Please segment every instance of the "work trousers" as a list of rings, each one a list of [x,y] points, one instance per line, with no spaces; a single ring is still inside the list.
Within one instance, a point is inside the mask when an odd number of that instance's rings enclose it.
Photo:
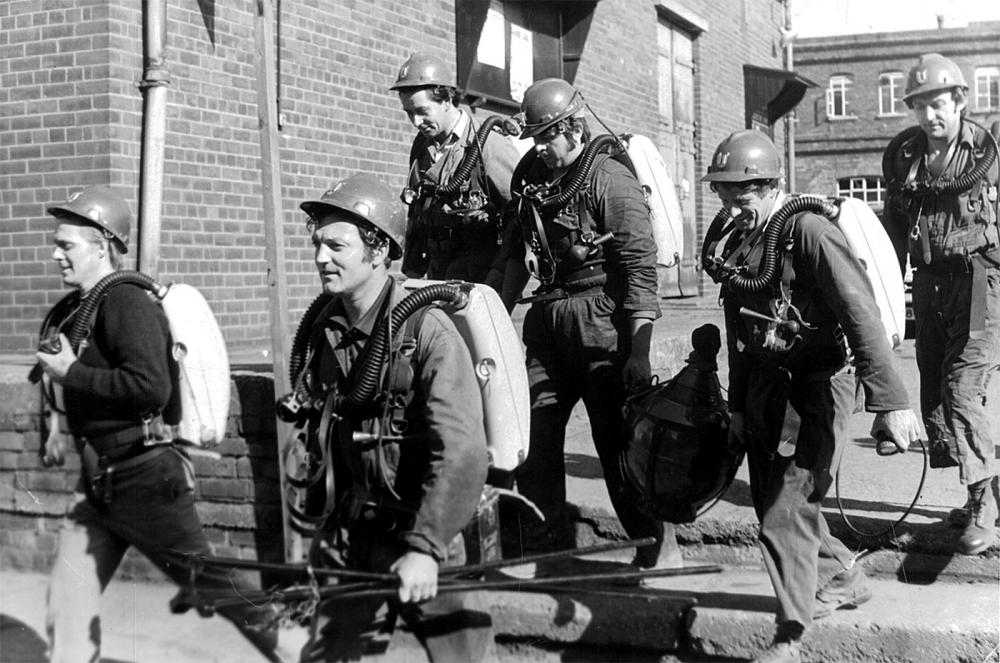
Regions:
[[[198,519],[193,499],[193,472],[188,461],[172,448],[148,461],[114,473],[105,490],[111,490],[109,503],[99,505],[79,491],[62,523],[48,591],[47,625],[51,663],[97,662],[100,658],[101,638],[99,600],[129,547],[134,546],[179,585],[190,581],[189,567],[182,562],[185,554],[212,554]],[[235,624],[255,646],[267,655],[277,645],[277,630],[269,625],[271,609],[258,609],[249,605],[219,609],[222,615]],[[207,570],[199,576],[197,587],[208,597],[230,597],[251,586],[221,570]]]
[[[530,443],[528,458],[516,471],[517,490],[539,508],[546,521],[525,526],[525,547],[528,551],[573,547],[566,510],[566,464],[564,452],[566,428],[574,406],[582,399],[587,412],[593,440],[613,507],[627,535],[631,538],[653,537],[657,542],[638,551],[638,561],[643,567],[656,564],[664,534],[663,523],[642,511],[631,497],[619,462],[627,437],[624,430],[623,407],[625,398],[622,371],[630,340],[623,320],[616,325],[614,301],[601,291],[595,294],[535,303],[526,314],[523,327],[531,401]]]
[[[778,602],[776,620],[779,626],[796,623],[800,632],[811,624],[816,590],[834,576],[852,565],[854,556],[845,545],[831,534],[821,510],[821,502],[832,484],[844,449],[846,424],[855,408],[856,377],[849,371],[812,373],[790,376],[775,368],[760,366],[750,376],[745,409],[748,439],[748,463],[752,500],[760,523],[759,544]],[[794,444],[794,454],[786,457],[778,454],[777,448],[783,442]]]
[[[989,415],[987,409],[987,387],[991,372],[1000,362],[1000,268],[991,268],[986,271],[986,292],[974,292],[973,274],[936,275],[917,269],[913,279],[913,304],[915,319],[915,352],[920,375],[920,398],[922,414],[932,449],[932,466],[958,466],[962,483],[970,485],[995,476],[995,440],[991,438]],[[970,329],[970,316],[978,316],[980,310],[985,314],[983,329]],[[973,307],[973,297],[982,298]]]
[[[483,594],[464,592],[449,593],[443,592],[433,599],[419,604],[402,604],[395,598],[332,599],[324,602],[317,613],[310,641],[302,654],[302,663],[360,661],[384,663],[414,663],[414,653],[423,652],[426,660],[432,663],[479,663],[495,660],[492,624],[487,601]],[[331,566],[384,573],[408,550],[394,532],[379,531],[371,525],[362,522],[351,529],[346,545],[334,543],[334,556],[326,560]],[[463,565],[466,559],[463,541],[460,534],[449,546],[448,558],[441,567]]]

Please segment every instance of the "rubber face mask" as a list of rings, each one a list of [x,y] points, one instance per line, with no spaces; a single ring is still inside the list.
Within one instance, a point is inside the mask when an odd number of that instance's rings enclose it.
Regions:
[[[748,185],[741,183],[715,183],[713,188],[720,199],[724,208],[728,209],[738,230],[745,232],[752,231],[768,219],[773,208],[777,193],[775,188],[762,195],[757,185]]]
[[[556,170],[565,169],[572,165],[580,154],[582,132],[574,133],[574,140],[570,141],[566,134],[560,130],[558,123],[533,138],[535,151],[549,169]]]

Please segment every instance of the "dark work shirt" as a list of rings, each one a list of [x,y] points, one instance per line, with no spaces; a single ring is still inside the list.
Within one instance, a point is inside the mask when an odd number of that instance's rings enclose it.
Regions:
[[[840,333],[844,335],[852,353],[858,379],[864,390],[867,411],[878,412],[910,408],[906,388],[893,366],[894,358],[885,334],[871,284],[842,231],[832,221],[807,211],[790,219],[791,257],[794,269],[791,302],[801,313],[803,320],[815,329],[801,328],[801,338],[784,353],[761,347],[768,322],[740,315],[741,306],[769,315],[768,301],[774,295],[768,287],[757,293],[729,292],[724,296],[730,367],[730,406],[733,412],[743,412],[749,375],[755,364],[764,363],[787,368],[792,374],[836,370],[847,364]]]

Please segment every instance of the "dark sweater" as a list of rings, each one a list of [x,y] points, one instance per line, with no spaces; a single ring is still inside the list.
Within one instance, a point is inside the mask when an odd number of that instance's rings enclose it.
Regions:
[[[92,331],[78,359],[71,367],[63,383],[68,420],[72,431],[77,437],[98,435],[122,430],[140,424],[145,416],[157,413],[165,408],[172,393],[169,327],[164,313],[140,286],[121,284],[110,289],[98,309]]]

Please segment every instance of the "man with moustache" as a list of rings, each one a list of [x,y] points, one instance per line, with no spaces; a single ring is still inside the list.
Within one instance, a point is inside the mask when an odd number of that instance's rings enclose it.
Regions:
[[[845,443],[846,423],[855,409],[857,384],[863,389],[867,411],[876,413],[871,434],[886,437],[901,451],[922,435],[920,421],[909,408],[906,389],[895,369],[870,282],[842,232],[828,218],[806,210],[788,218],[774,248],[777,262],[773,281],[762,288],[744,286],[727,275],[758,277],[764,251],[770,251],[765,232],[786,199],[780,188],[781,157],[772,141],[758,130],[733,132],[718,145],[705,177],[731,217],[733,228],[712,275],[721,282],[728,342],[730,434],[733,443],[746,446],[753,504],[760,522],[759,545],[777,597],[776,633],[772,645],[755,659],[755,663],[800,663],[801,639],[812,622],[840,608],[857,606],[872,597],[863,572],[849,549],[829,532],[820,504],[833,481]],[[794,449],[789,456],[782,442],[793,442]]]
[[[664,547],[664,524],[640,510],[620,469],[619,459],[624,443],[622,410],[628,390],[651,383],[649,352],[653,320],[659,317],[655,248],[645,200],[635,175],[606,149],[612,136],[591,137],[582,95],[564,79],[550,78],[537,81],[526,90],[521,107],[524,125],[521,137],[534,140],[533,154],[520,166],[511,187],[519,197],[517,222],[508,237],[503,301],[513,303],[526,283],[528,270],[542,285],[527,301],[531,303],[523,324],[531,402],[530,453],[516,472],[517,489],[540,509],[546,521],[525,527],[525,548],[532,551],[573,547],[566,506],[565,432],[572,409],[582,399],[587,411],[592,435],[612,504],[626,534],[633,539],[652,537],[656,542],[638,549],[632,564],[641,569],[682,564],[679,551],[672,542]]]
[[[456,192],[446,193],[441,188],[453,183],[456,171],[475,145],[480,124],[467,107],[459,105],[460,95],[449,66],[437,56],[416,52],[403,64],[391,89],[397,92],[403,109],[418,132],[410,149],[408,185],[403,198],[409,208],[405,248],[401,269],[404,274],[412,278],[454,279],[487,284],[499,292],[503,274],[492,268],[499,252],[504,228],[504,215],[510,200],[510,181],[512,172],[520,157],[512,141],[491,131],[480,146],[480,158],[467,180]]]
[[[904,99],[918,123],[893,139],[882,158],[888,193],[883,218],[896,247],[901,268],[905,268],[907,253],[914,272],[912,287],[916,357],[920,374],[920,398],[922,414],[930,440],[930,467],[958,467],[960,481],[967,486],[968,498],[963,508],[952,511],[948,520],[962,531],[957,547],[962,554],[975,555],[985,551],[996,540],[995,441],[991,436],[986,396],[989,377],[1000,362],[1000,232],[998,228],[998,171],[995,137],[965,116],[968,89],[960,68],[948,58],[932,53],[923,55],[909,73]]]
[[[461,531],[475,512],[486,480],[488,458],[480,392],[467,346],[445,311],[433,306],[420,309],[389,333],[400,348],[383,358],[373,348],[380,331],[390,326],[393,309],[408,292],[388,272],[393,261],[403,256],[404,215],[396,195],[375,177],[359,173],[336,184],[318,199],[304,202],[300,206],[308,215],[315,262],[324,294],[331,296],[312,326],[313,345],[302,380],[314,402],[325,403],[321,411],[311,410],[306,422],[311,440],[325,447],[337,479],[326,485],[333,508],[320,527],[312,563],[398,575],[398,590],[394,598],[364,598],[351,601],[329,600],[315,617],[312,640],[303,651],[303,661],[394,660],[421,646],[432,661],[480,662],[493,655],[492,624],[488,611],[476,607],[473,595],[458,593],[438,594],[439,568],[464,564],[465,552]],[[389,400],[388,391],[408,390],[389,405],[380,399],[339,407],[366,374],[369,361],[381,361],[378,394]],[[403,375],[410,379],[405,385],[396,382]]]

